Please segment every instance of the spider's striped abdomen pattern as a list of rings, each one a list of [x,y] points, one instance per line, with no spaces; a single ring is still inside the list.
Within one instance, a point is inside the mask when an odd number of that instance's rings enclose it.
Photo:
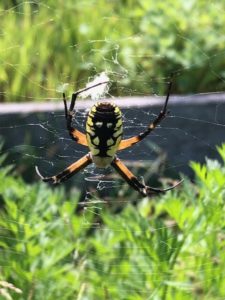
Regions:
[[[122,138],[123,131],[122,116],[120,109],[114,104],[107,102],[101,102],[94,105],[91,109],[88,115],[86,125],[86,134],[88,146],[90,150],[92,157],[93,162],[95,163],[97,167],[105,167],[111,163],[114,158],[117,151]]]

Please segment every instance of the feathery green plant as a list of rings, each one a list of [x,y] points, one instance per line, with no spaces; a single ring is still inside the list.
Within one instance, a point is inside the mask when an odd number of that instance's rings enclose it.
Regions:
[[[225,298],[225,229],[224,203],[225,199],[225,144],[217,148],[221,156],[221,162],[207,159],[206,164],[190,163],[196,175],[195,185],[186,178],[180,188],[169,192],[159,198],[139,200],[136,206],[129,203],[129,199],[121,199],[127,202],[119,213],[113,214],[105,204],[87,203],[86,209],[77,210],[77,194],[66,196],[62,188],[51,189],[44,184],[27,185],[24,181],[11,173],[10,169],[0,168],[0,197],[1,201],[0,220],[0,281],[9,282],[22,291],[21,295],[8,290],[13,299],[41,299],[60,299],[64,300],[73,299],[122,299],[131,300],[156,299],[165,300],[192,299],[217,300]]]

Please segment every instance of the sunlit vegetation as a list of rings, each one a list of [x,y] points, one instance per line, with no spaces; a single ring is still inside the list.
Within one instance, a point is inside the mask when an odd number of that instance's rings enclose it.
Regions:
[[[224,78],[225,60],[224,45],[225,5],[225,1],[211,1],[207,3],[203,0],[183,1],[176,0],[158,1],[151,0],[103,1],[84,0],[78,1],[71,0],[63,1],[23,1],[0,1],[0,65],[0,93],[1,101],[32,101],[60,97],[56,90],[59,84],[70,83],[70,92],[84,85],[90,76],[103,71],[107,71],[114,82],[112,93],[122,95],[164,93],[166,88],[165,82],[173,71],[177,76],[174,85],[174,92],[183,93],[194,93],[224,90]]]
[[[13,299],[63,299],[126,299],[130,300],[145,299],[223,299],[225,295],[225,233],[224,190],[225,182],[225,145],[218,148],[222,162],[207,160],[205,165],[191,163],[195,174],[195,185],[186,178],[181,188],[170,192],[160,198],[139,199],[135,206],[127,200],[121,202],[121,211],[115,214],[110,211],[110,203],[88,203],[82,208],[78,202],[78,194],[73,193],[67,197],[62,188],[53,189],[42,183],[29,185],[12,173],[11,167],[0,168],[0,190],[1,204],[0,229],[1,233],[0,248],[1,257],[0,280],[6,287],[0,287]],[[7,288],[7,283],[13,288]]]

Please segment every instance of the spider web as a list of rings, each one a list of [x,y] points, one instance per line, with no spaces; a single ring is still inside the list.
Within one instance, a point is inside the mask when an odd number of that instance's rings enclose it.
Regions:
[[[116,41],[112,38],[85,40],[79,43],[64,46],[83,56],[82,61],[92,70],[93,76],[83,76],[75,82],[65,73],[59,73],[55,86],[47,87],[35,79],[26,77],[22,60],[15,64],[8,60],[0,62],[2,66],[23,73],[28,85],[35,88],[40,85],[42,92],[40,98],[31,94],[12,94],[0,86],[0,93],[6,98],[16,98],[26,100],[46,100],[61,105],[55,110],[49,110],[45,113],[24,114],[20,117],[12,117],[13,115],[1,115],[0,129],[5,141],[4,152],[9,154],[9,162],[15,164],[18,172],[22,174],[28,182],[37,178],[33,166],[38,165],[43,174],[47,176],[54,175],[87,153],[87,149],[71,140],[65,127],[65,120],[61,93],[65,90],[69,99],[74,86],[82,88],[102,74],[107,74],[111,83],[110,89],[101,95],[96,95],[96,90],[90,91],[88,102],[80,96],[77,104],[78,108],[74,124],[79,130],[84,131],[87,112],[90,106],[102,99],[115,102],[121,107],[123,113],[124,133],[125,138],[142,132],[157,115],[163,105],[171,71],[174,76],[173,81],[176,88],[176,82],[183,82],[188,85],[188,77],[195,72],[201,74],[205,69],[218,83],[218,89],[205,91],[197,88],[190,91],[190,95],[179,95],[172,93],[169,104],[170,113],[155,131],[141,143],[121,152],[119,156],[132,171],[136,175],[145,179],[146,184],[153,186],[162,183],[169,185],[181,177],[188,176],[192,178],[193,175],[188,163],[193,160],[203,163],[206,157],[213,158],[219,158],[215,146],[224,142],[225,110],[225,105],[223,92],[225,84],[222,71],[217,67],[218,61],[225,58],[225,52],[224,48],[215,53],[211,53],[191,37],[177,32],[181,40],[186,40],[190,48],[194,48],[200,58],[197,62],[193,60],[187,61],[187,65],[182,68],[174,66],[167,76],[157,75],[147,81],[147,70],[142,69],[137,78],[133,88],[127,88],[127,81],[135,76],[134,68],[127,65],[120,59],[121,53],[120,42],[132,39],[141,40],[141,36],[122,35],[120,40]],[[122,202],[136,202],[140,197],[110,168],[102,170],[91,165],[64,184],[66,190],[79,189],[82,185],[82,192],[80,198],[80,207],[101,217],[101,208],[98,207],[98,203],[120,207]],[[3,28],[1,34],[8,37],[11,41],[11,49],[2,47],[1,51],[19,51],[19,45],[13,45],[13,36],[11,32]],[[97,52],[101,62],[100,68],[92,64],[91,60],[85,61],[87,54]],[[45,20],[46,24],[54,18],[52,5],[47,6],[41,1],[40,6],[47,7],[48,15]],[[21,2],[0,13],[4,16],[26,2]],[[130,55],[128,50],[127,59],[131,61],[136,58],[132,51]],[[149,60],[158,59],[158,55],[152,55]],[[19,8],[16,13],[26,16]],[[31,27],[38,27],[39,23],[32,23]],[[100,42],[104,51],[96,47]],[[92,46],[86,53],[82,52],[86,45],[88,50]],[[84,5],[89,6],[89,2],[81,1]],[[85,23],[80,28],[86,31]],[[101,224],[95,223],[96,227],[101,228]],[[211,5],[216,5],[215,1],[211,1]],[[141,65],[137,65],[136,69],[141,69]],[[58,23],[53,22],[53,28]],[[84,227],[86,226],[84,212]],[[214,31],[215,36],[221,37]],[[31,61],[30,66],[35,69]],[[195,15],[194,20],[199,16]]]

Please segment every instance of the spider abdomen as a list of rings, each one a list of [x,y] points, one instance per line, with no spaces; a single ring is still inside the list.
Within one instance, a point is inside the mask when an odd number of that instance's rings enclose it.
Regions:
[[[120,142],[122,138],[123,131],[122,120],[122,115],[120,109],[114,104],[106,102],[101,102],[94,105],[89,112],[87,119],[86,126],[86,134],[88,146],[90,150],[92,157],[93,162],[95,163],[97,167],[103,168],[107,166],[111,163],[114,158],[119,146]]]

